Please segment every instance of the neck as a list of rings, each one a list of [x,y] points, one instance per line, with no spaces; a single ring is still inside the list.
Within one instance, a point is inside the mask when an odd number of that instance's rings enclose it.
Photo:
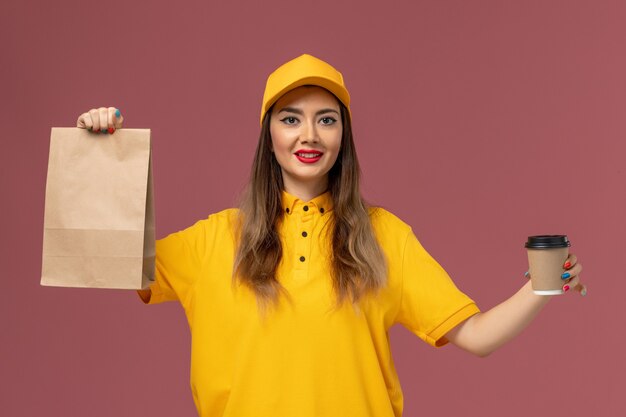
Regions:
[[[310,183],[302,183],[300,182],[296,183],[292,181],[287,180],[286,181],[284,177],[284,190],[288,193],[296,197],[305,202],[309,201],[327,191],[328,185],[328,181],[326,177],[323,181],[318,181]]]

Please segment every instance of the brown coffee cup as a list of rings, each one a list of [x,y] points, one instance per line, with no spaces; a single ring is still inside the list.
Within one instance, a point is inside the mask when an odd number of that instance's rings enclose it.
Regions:
[[[542,295],[556,295],[565,293],[562,288],[564,283],[561,277],[564,271],[564,264],[568,256],[571,244],[566,235],[538,235],[536,236],[529,236],[525,246],[527,248],[529,265],[529,272],[533,290],[535,294]]]

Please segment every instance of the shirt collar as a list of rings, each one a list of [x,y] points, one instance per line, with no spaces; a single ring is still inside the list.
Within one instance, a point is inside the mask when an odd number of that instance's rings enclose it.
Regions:
[[[282,193],[282,206],[286,214],[290,215],[296,212],[309,214],[318,213],[323,215],[329,212],[333,209],[333,199],[329,190],[307,202],[303,201],[297,197],[290,194],[283,190]]]

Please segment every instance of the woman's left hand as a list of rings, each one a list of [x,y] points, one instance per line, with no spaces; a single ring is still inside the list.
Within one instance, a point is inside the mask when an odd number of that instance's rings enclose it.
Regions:
[[[584,297],[587,293],[587,287],[580,282],[580,274],[582,270],[582,264],[577,262],[577,257],[573,254],[569,254],[569,255],[563,266],[566,271],[562,276],[563,282],[564,282],[563,289],[566,292],[573,289],[579,292]]]

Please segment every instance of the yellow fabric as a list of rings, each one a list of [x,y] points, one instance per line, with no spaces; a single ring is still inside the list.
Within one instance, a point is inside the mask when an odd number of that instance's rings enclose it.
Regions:
[[[294,305],[283,302],[278,310],[269,314],[265,323],[259,318],[253,293],[244,286],[231,287],[231,276],[235,246],[232,226],[238,211],[230,209],[214,214],[187,229],[157,241],[157,275],[150,294],[140,293],[144,302],[155,303],[178,299],[184,307],[192,335],[191,384],[194,398],[200,417],[339,417],[354,416],[397,417],[402,415],[403,397],[390,349],[388,330],[398,322],[433,346],[445,345],[444,335],[458,324],[479,311],[474,302],[456,288],[446,272],[423,248],[408,225],[384,209],[372,209],[370,218],[388,261],[388,284],[376,298],[368,297],[362,302],[358,313],[348,302],[338,311],[330,310],[334,299],[328,264],[329,243],[322,231],[333,214],[330,194],[326,193],[306,203],[284,192],[284,208],[289,210],[279,228],[284,251],[277,278],[293,297]]]
[[[293,59],[282,65],[269,75],[267,80],[263,98],[260,120],[262,126],[264,116],[271,106],[283,95],[289,91],[303,85],[314,85],[322,87],[334,94],[346,107],[350,114],[350,96],[344,82],[342,74],[329,64],[319,59],[308,54],[304,54],[294,59]]]

